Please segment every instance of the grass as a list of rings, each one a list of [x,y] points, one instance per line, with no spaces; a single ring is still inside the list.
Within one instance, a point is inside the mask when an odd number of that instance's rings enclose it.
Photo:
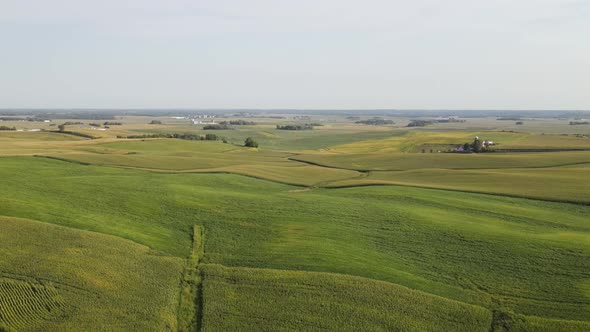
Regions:
[[[233,175],[189,174],[162,174],[75,164],[36,158],[1,158],[0,214],[33,219],[101,232],[127,238],[181,258],[189,256],[191,249],[190,237],[195,223],[203,226],[206,231],[204,263],[243,267],[331,272],[382,280],[465,303],[551,319],[586,320],[590,317],[590,298],[582,286],[587,283],[590,266],[590,226],[587,222],[590,207],[513,198],[414,188],[384,187],[336,189],[319,189],[303,192],[294,192],[295,187]]]
[[[91,131],[84,125],[67,129],[102,136],[94,141],[57,133],[31,132],[0,133],[0,197],[0,295],[0,330],[328,330],[581,331],[590,330],[590,189],[585,180],[589,171],[590,152],[508,153],[469,155],[414,152],[448,147],[471,140],[474,135],[500,142],[502,149],[556,149],[587,148],[588,138],[538,134],[543,127],[559,133],[560,124],[526,122],[521,133],[497,131],[505,122],[475,119],[461,124],[439,124],[419,129],[403,129],[406,119],[388,127],[360,126],[333,116],[312,119],[325,125],[314,130],[295,132],[274,130],[274,124],[296,120],[257,119],[258,125],[219,132],[238,145],[249,135],[261,142],[261,149],[249,149],[231,144],[171,139],[119,140],[115,136],[146,132],[206,132],[181,120],[162,118],[164,125],[147,125],[151,117],[121,117],[123,124],[104,131]]]
[[[515,314],[511,311],[489,310],[481,307],[450,300],[393,284],[369,279],[330,273],[244,268],[229,268],[214,264],[206,264],[201,267],[203,274],[203,294],[206,300],[203,310],[204,331],[225,331],[232,330],[255,331],[263,330],[286,331],[305,329],[311,331],[327,330],[336,331],[544,331],[587,331],[590,326],[590,322],[559,320]]]
[[[49,284],[45,285],[41,283],[33,283],[7,278],[0,278],[0,327],[5,326],[6,329],[25,330],[33,327],[40,328],[45,320],[59,317],[61,309],[64,305],[63,300],[56,288]]]
[[[338,187],[387,184],[445,189],[532,198],[544,200],[590,204],[590,184],[583,179],[590,173],[590,166],[581,165],[566,167],[495,169],[451,170],[447,169],[424,169],[394,172],[371,172],[367,177],[330,182],[327,186]]]
[[[501,147],[508,149],[539,149],[558,150],[566,148],[573,149],[590,149],[590,138],[580,138],[573,136],[551,135],[531,135],[526,139],[514,141]]]
[[[293,162],[286,159],[292,154],[239,147],[219,142],[185,141],[172,139],[158,139],[154,140],[108,143],[86,148],[82,153],[77,151],[59,154],[44,154],[54,158],[75,161],[80,163],[107,166],[117,166],[157,171],[178,172],[234,173],[286,183],[309,186],[317,186],[324,182],[335,181],[357,177],[359,173],[352,171],[326,168]]]
[[[138,244],[111,236],[71,229],[24,219],[0,217],[0,311],[0,322],[9,328],[21,331],[56,330],[91,330],[95,331],[136,330],[153,331],[176,330],[177,287],[181,268],[181,259],[162,255]]]
[[[95,165],[124,167],[164,172],[189,173],[233,173],[295,185],[313,187],[332,187],[383,184],[394,184],[490,193],[557,201],[588,203],[590,188],[578,179],[584,175],[585,165],[590,165],[590,152],[455,154],[428,153],[384,154],[363,154],[357,155],[321,153],[297,155],[286,153],[244,148],[217,142],[186,141],[169,139],[107,143],[83,147],[84,151],[75,151],[58,154],[49,153],[45,155],[60,159]],[[367,176],[356,170],[399,170],[407,172],[374,172]],[[579,166],[579,168],[559,168],[555,166]]]
[[[362,126],[354,126],[328,125],[311,130],[300,131],[276,130],[275,124],[253,126],[240,126],[239,130],[200,130],[193,127],[184,127],[181,132],[196,132],[203,135],[207,133],[211,133],[227,138],[230,143],[242,146],[246,137],[251,137],[258,142],[263,149],[278,150],[287,150],[292,151],[301,150],[322,149],[337,145],[372,139],[381,139],[393,136],[391,128],[386,128]],[[136,130],[136,133],[168,133],[175,129],[168,127],[161,127],[147,130],[142,129]]]
[[[22,132],[6,131],[2,131],[0,134],[0,140],[7,143],[13,143],[16,141],[41,141],[45,142],[64,141],[79,141],[84,139],[81,137],[64,134],[56,132]]]
[[[422,148],[438,145],[446,148],[470,142],[477,136],[484,140],[491,140],[497,143],[497,149],[536,149],[543,150],[548,149],[552,150],[569,149],[590,149],[590,138],[581,138],[573,136],[551,135],[542,135],[519,132],[485,130],[475,131],[430,131],[417,129],[401,131],[389,138],[376,140],[366,140],[340,145],[331,146],[330,151],[353,154],[374,153],[387,154],[399,152],[421,152]]]
[[[251,331],[270,330],[277,331],[298,330],[317,331],[321,330],[348,331],[488,331],[491,323],[491,312],[483,308],[445,299],[392,284],[369,279],[336,274],[294,271],[242,268],[226,268],[219,265],[206,264],[202,267],[204,279],[204,295],[206,299],[203,316],[204,331],[227,331],[234,330]]]
[[[536,168],[562,166],[582,164],[590,164],[590,152],[546,152],[542,153],[497,153],[475,154],[435,153],[414,153],[402,154],[398,153],[388,154],[304,154],[291,157],[293,159],[325,166],[356,170],[397,171],[424,169],[488,169],[511,168]]]
[[[562,171],[552,170],[542,171],[537,168],[589,164],[590,152],[514,153],[466,154],[423,153],[338,153],[323,151],[296,155],[292,153],[253,149],[217,142],[187,141],[172,139],[130,140],[119,141],[97,140],[92,142],[76,141],[55,141],[46,150],[43,146],[46,142],[29,139],[20,140],[20,145],[10,144],[6,154],[35,154],[87,164],[131,168],[164,172],[189,173],[233,173],[295,185],[311,187],[326,187],[381,184],[396,184],[492,193],[569,202],[587,202],[589,188],[576,179],[581,172],[567,169]],[[373,141],[354,143],[361,146],[372,146],[380,151],[379,144],[390,144],[392,139],[407,145],[402,149],[412,149],[407,144],[412,140],[424,143],[436,138],[442,140],[464,138],[473,133],[432,133],[397,131],[395,138],[383,140],[378,144]],[[527,134],[520,134],[502,132],[491,134],[503,136],[509,141],[528,139]],[[409,171],[404,173],[361,174],[356,170],[399,171]],[[481,169],[483,172],[445,172],[444,169],[460,170]],[[61,135],[54,133],[23,133],[30,136],[36,134],[51,135]],[[496,169],[506,169],[500,172],[490,171]],[[520,172],[514,168],[524,168]],[[507,186],[512,183],[519,186]],[[537,185],[542,180],[544,185]]]
[[[57,133],[37,132],[4,132],[0,131],[0,155],[31,155],[51,151],[55,153],[60,152],[69,152],[74,147],[82,145],[89,144],[88,140],[75,136]]]

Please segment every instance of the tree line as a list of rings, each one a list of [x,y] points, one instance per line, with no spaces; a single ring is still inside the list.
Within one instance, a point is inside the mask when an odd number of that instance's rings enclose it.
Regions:
[[[118,135],[117,138],[130,139],[158,138],[170,138],[188,140],[197,140],[216,141],[220,140],[227,144],[227,139],[218,135],[209,133],[204,135],[185,133],[158,133],[154,134],[131,135],[125,136]]]
[[[407,127],[423,127],[434,123],[430,120],[411,120],[410,123],[408,123]]]
[[[278,130],[295,130],[293,131],[300,130],[311,130],[315,127],[314,126],[313,124],[291,125],[278,125],[277,123],[276,128]]]
[[[157,138],[169,138],[189,140],[219,141],[220,140],[224,143],[228,143],[228,140],[224,137],[209,133],[204,135],[192,134],[187,133],[183,134],[175,133],[162,134],[161,132],[156,134],[145,134],[139,135],[117,136],[117,138],[122,139],[134,139]],[[259,145],[257,141],[249,137],[244,140],[244,146],[247,147],[258,148]]]
[[[203,130],[229,130],[234,129],[225,124],[208,124],[210,125],[205,125],[203,128]]]
[[[375,117],[375,118],[363,120],[356,121],[354,122],[358,124],[373,125],[390,125],[396,123],[392,120],[386,120],[382,118],[379,118]]]

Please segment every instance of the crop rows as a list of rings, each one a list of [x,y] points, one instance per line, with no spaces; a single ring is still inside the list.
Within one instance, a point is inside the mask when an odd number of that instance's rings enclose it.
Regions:
[[[50,285],[33,284],[25,282],[6,279],[0,280],[0,324],[4,325],[10,328],[20,330],[33,325],[37,322],[48,319],[59,310],[63,303],[56,289]]]

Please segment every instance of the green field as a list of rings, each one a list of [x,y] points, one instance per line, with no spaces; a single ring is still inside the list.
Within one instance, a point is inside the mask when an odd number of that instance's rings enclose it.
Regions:
[[[304,154],[291,157],[291,159],[334,168],[376,171],[400,171],[432,168],[443,169],[484,169],[541,168],[590,164],[590,152],[545,152],[541,153],[499,153],[477,154],[429,153],[413,153],[403,154],[399,153],[387,154]]]
[[[103,331],[124,330],[170,330],[176,327],[177,286],[180,278],[182,260],[156,252],[144,246],[119,238],[18,218],[0,217],[0,321],[6,328],[21,331],[56,330],[99,330]]]
[[[399,185],[445,189],[469,192],[483,193],[532,198],[544,200],[569,202],[586,204],[590,203],[590,182],[585,180],[590,172],[590,164],[565,167],[482,169],[459,170],[439,169],[421,169],[395,172],[391,171],[377,172],[370,172],[366,177],[331,182],[327,185],[333,188],[340,187],[375,185]]]
[[[438,124],[420,131],[403,128],[404,118],[389,126],[362,126],[340,116],[313,119],[326,124],[318,129],[296,132],[273,129],[275,124],[290,123],[282,119],[256,119],[260,124],[226,131],[231,143],[169,139],[116,139],[116,135],[153,132],[186,132],[192,129],[185,121],[161,117],[163,125],[146,125],[150,117],[126,116],[120,128],[100,132],[101,138],[92,140],[53,132],[0,132],[0,329],[23,331],[60,330],[131,330],[224,331],[228,330],[443,331],[590,331],[590,151],[547,152],[546,149],[570,150],[590,147],[588,138],[499,131],[498,122],[483,118],[476,124]],[[540,152],[511,152],[479,154],[420,152],[427,147],[440,147],[463,143],[476,135],[496,140],[504,147],[536,149]],[[260,140],[258,150],[238,145],[248,135]]]
[[[445,299],[392,284],[363,278],[327,273],[241,268],[228,268],[218,265],[205,265],[203,269],[204,283],[203,297],[211,300],[204,305],[203,320],[204,330],[218,331],[239,330],[330,330],[347,331],[370,330],[473,331],[488,331],[492,320],[491,312],[483,308]],[[383,310],[389,314],[383,316]]]

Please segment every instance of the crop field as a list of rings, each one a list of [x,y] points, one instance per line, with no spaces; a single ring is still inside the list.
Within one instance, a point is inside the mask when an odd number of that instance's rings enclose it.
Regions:
[[[10,328],[14,329],[25,330],[59,315],[60,309],[64,304],[57,290],[51,285],[38,284],[15,280],[15,279],[2,278],[0,281],[0,324],[6,329]]]
[[[384,330],[457,331],[488,331],[492,320],[491,312],[483,308],[445,299],[392,284],[363,278],[327,273],[241,268],[226,268],[220,265],[208,264],[202,267],[204,280],[203,296],[212,301],[207,301],[203,309],[203,324],[206,330],[216,331],[241,330],[297,330],[295,329],[352,331],[359,330]],[[382,315],[381,310],[388,312],[388,315]]]
[[[448,147],[471,142],[476,135],[482,139],[497,142],[497,148],[508,150],[518,149],[537,150],[590,150],[590,137],[586,137],[555,135],[544,135],[505,131],[490,131],[486,130],[480,131],[444,131],[440,132],[431,131],[405,130],[396,132],[392,137],[378,140],[367,140],[346,144],[333,146],[329,150],[334,152],[351,154],[362,153],[373,153],[420,152],[427,148],[427,152],[435,146],[442,146],[438,150],[445,152]],[[432,152],[438,152],[436,148]]]
[[[0,217],[0,307],[0,326],[20,331],[55,330],[149,330],[153,331],[176,328],[177,287],[180,276],[182,260],[155,252],[146,247],[118,238],[18,218]]]
[[[583,135],[573,136],[566,121],[554,119],[527,120],[517,133],[507,122],[489,118],[470,118],[464,123],[439,123],[423,128],[405,128],[410,119],[391,117],[394,125],[363,125],[344,115],[314,115],[304,120],[298,115],[273,115],[247,118],[257,123],[224,130],[203,130],[203,125],[192,125],[188,119],[159,116],[116,116],[123,124],[97,130],[86,123],[66,126],[69,132],[91,134],[94,138],[59,132],[49,123],[10,122],[18,128],[37,125],[48,131],[0,131],[0,331],[96,330],[195,331],[325,330],[351,331],[590,331],[590,150],[590,139]],[[448,149],[472,141],[474,136],[495,141],[502,152],[478,153],[447,153]],[[228,142],[166,138],[120,138],[151,133],[218,134]],[[312,130],[278,130],[275,125],[308,123],[323,124]],[[246,136],[258,140],[259,148],[242,147]]]
[[[555,152],[551,153],[522,153],[514,155],[509,153],[469,154],[425,153],[402,154],[398,153],[384,155],[376,154],[304,154],[291,157],[291,159],[329,167],[355,170],[384,171],[399,171],[429,168],[446,169],[482,169],[541,168],[587,164],[590,164],[590,152]]]
[[[393,171],[371,172],[364,177],[331,182],[326,185],[334,188],[364,185],[402,185],[494,194],[532,198],[544,200],[580,203],[590,204],[590,181],[583,181],[590,173],[590,164],[583,164],[560,167],[532,168],[471,169],[464,170],[444,169],[424,169],[401,171],[397,172]]]

